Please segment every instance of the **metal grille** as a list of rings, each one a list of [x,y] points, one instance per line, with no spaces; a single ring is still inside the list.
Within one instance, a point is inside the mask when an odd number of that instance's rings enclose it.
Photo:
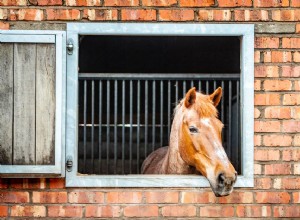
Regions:
[[[220,120],[226,125],[223,131],[223,145],[235,168],[240,172],[240,93],[239,74],[98,74],[80,73],[79,78],[79,109],[78,172],[84,174],[139,174],[143,160],[152,152],[159,147],[168,145],[172,119],[173,109],[177,103],[191,87],[195,86],[197,90],[207,94],[212,92],[220,85],[223,89],[223,97],[218,107]]]

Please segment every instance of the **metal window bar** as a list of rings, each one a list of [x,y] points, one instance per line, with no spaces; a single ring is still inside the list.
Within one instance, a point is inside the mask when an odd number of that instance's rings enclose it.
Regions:
[[[172,112],[175,106],[189,88],[195,85],[197,90],[206,93],[211,93],[220,85],[223,89],[223,98],[218,107],[220,118],[225,126],[223,133],[223,145],[231,160],[239,172],[241,168],[239,164],[241,155],[240,144],[240,82],[240,74],[152,74],[148,75],[142,74],[92,74],[80,73],[79,78],[79,109],[78,172],[84,174],[138,174],[143,161],[151,152],[162,146],[168,146],[170,132],[172,120]]]

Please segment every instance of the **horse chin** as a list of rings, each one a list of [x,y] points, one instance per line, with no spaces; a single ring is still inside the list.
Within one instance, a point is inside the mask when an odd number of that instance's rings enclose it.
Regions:
[[[233,187],[229,188],[231,189],[225,189],[227,190],[218,187],[214,188],[212,186],[212,191],[213,191],[216,197],[222,197],[227,196],[231,194],[233,190]]]

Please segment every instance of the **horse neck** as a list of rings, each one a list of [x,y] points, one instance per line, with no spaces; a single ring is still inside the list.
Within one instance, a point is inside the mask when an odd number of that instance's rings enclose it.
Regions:
[[[178,173],[182,174],[187,173],[192,173],[190,166],[184,162],[180,155],[179,150],[179,133],[183,118],[182,110],[182,106],[180,106],[176,111],[174,117],[171,129],[170,135],[169,146],[167,154],[165,155],[164,162],[164,168],[167,169],[167,173]]]

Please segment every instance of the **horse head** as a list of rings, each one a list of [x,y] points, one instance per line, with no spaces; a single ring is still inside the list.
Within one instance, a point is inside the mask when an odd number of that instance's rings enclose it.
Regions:
[[[183,114],[181,128],[179,128],[179,152],[183,160],[189,165],[194,167],[204,176],[208,179],[212,189],[216,196],[224,196],[228,195],[232,192],[234,183],[236,182],[237,177],[237,173],[228,158],[222,145],[222,138],[221,134],[223,126],[222,122],[218,119],[216,106],[218,105],[222,96],[222,88],[220,87],[210,95],[206,95],[196,92],[196,88],[191,88],[187,93],[185,97],[181,102]]]

